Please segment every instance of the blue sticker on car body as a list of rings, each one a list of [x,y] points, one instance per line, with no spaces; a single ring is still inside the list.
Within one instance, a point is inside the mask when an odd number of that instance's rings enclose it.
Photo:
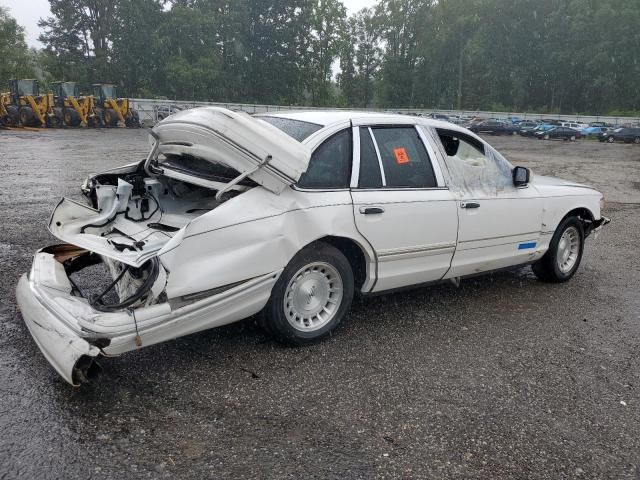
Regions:
[[[538,242],[527,242],[523,243],[520,243],[518,246],[518,250],[531,249],[535,248],[537,243]]]

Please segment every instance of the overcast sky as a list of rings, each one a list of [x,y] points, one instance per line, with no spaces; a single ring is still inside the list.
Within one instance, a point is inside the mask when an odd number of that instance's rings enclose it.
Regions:
[[[41,47],[42,46],[37,39],[40,33],[37,23],[39,18],[49,16],[49,0],[0,0],[0,5],[9,8],[11,14],[26,31],[26,39],[29,46]],[[345,5],[348,9],[349,13],[353,13],[364,7],[375,5],[376,0],[342,0]]]

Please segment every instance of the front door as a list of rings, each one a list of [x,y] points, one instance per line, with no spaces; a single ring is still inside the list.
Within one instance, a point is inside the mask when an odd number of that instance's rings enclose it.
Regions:
[[[444,185],[442,174],[437,163],[433,162],[434,154],[432,147],[424,142],[424,134],[413,125],[360,125],[353,128],[354,150],[354,172],[351,185],[356,227],[370,243],[375,251],[377,259],[377,281],[372,291],[380,291],[438,280],[442,278],[449,268],[455,249],[458,221],[456,204],[450,192]]]
[[[437,129],[437,135],[441,142],[440,148],[451,179],[450,186],[457,202],[459,218],[459,226],[457,248],[447,277],[458,277],[524,263],[539,256],[543,201],[533,185],[518,188],[514,187],[510,164],[487,144],[463,133]]]

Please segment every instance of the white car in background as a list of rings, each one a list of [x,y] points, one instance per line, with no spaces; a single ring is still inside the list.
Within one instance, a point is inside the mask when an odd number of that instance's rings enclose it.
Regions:
[[[297,345],[317,340],[333,331],[348,312],[355,293],[368,294],[463,277],[515,265],[532,264],[535,274],[544,281],[563,282],[572,277],[580,264],[585,238],[609,221],[600,214],[602,195],[588,186],[531,174],[527,168],[515,167],[481,138],[454,124],[412,116],[338,111],[277,113],[252,116],[209,106],[176,113],[152,128],[153,146],[146,160],[93,176],[82,186],[89,204],[62,199],[48,223],[51,233],[66,243],[43,248],[35,256],[31,270],[18,281],[17,298],[24,320],[44,355],[66,381],[74,385],[87,381],[96,357],[116,355],[202,330],[234,322],[259,313],[259,323],[279,339]],[[102,268],[103,287],[95,287],[96,272],[84,279],[83,272]]]
[[[581,131],[585,128],[589,126],[588,125],[584,123],[574,122],[561,122],[560,124],[561,126],[571,128],[577,131]]]

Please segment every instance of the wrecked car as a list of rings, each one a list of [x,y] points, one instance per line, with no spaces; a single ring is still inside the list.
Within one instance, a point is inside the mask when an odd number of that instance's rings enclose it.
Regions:
[[[259,324],[279,340],[299,345],[311,342],[330,334],[348,312],[354,293],[369,294],[464,277],[511,266],[530,264],[541,281],[564,282],[572,277],[580,264],[586,238],[609,221],[601,215],[602,195],[588,186],[532,174],[528,168],[514,166],[477,135],[450,123],[411,116],[340,111],[282,112],[252,116],[211,106],[175,113],[151,129],[152,146],[147,159],[89,177],[82,187],[86,202],[63,198],[52,213],[48,228],[62,242],[36,252],[30,272],[19,280],[16,297],[26,325],[47,360],[68,383],[79,386],[92,375],[97,357],[116,355],[257,315]]]

